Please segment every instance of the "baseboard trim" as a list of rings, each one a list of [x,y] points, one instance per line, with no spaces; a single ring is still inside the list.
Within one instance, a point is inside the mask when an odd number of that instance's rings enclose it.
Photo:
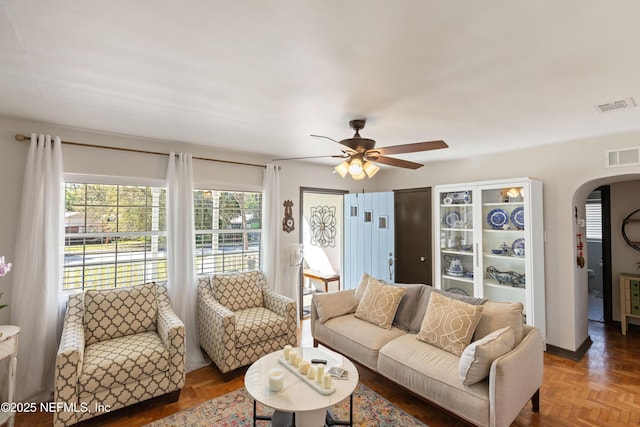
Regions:
[[[552,354],[567,358],[575,361],[579,361],[584,355],[591,346],[594,343],[588,335],[584,342],[579,346],[577,350],[573,351],[547,344],[547,352]]]

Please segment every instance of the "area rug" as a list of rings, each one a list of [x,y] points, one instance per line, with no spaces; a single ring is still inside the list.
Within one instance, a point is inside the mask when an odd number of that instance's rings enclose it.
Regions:
[[[223,427],[252,426],[253,406],[253,401],[244,388],[235,391],[146,425],[145,427],[194,426],[202,427],[207,426]],[[359,384],[356,389],[353,396],[353,426],[368,427],[377,426],[382,427],[401,426],[405,427],[420,426],[425,427],[425,425],[390,402],[366,386]],[[337,419],[348,420],[349,414],[349,399],[345,400],[332,408]],[[258,403],[257,412],[261,415],[270,415],[273,410]],[[269,422],[259,421],[257,426],[268,426]]]

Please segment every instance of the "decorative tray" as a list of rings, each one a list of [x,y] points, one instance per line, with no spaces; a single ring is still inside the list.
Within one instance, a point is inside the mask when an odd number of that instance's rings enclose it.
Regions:
[[[278,357],[278,362],[287,368],[291,372],[306,383],[313,388],[319,393],[325,395],[330,395],[336,391],[336,387],[333,382],[329,389],[325,389],[322,385],[318,383],[314,380],[307,378],[307,376],[300,373],[297,367],[289,364],[282,355]],[[325,369],[329,369],[327,365],[325,365]]]

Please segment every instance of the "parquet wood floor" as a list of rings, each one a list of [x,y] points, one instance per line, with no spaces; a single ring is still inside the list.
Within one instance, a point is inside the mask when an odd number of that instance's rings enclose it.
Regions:
[[[593,345],[579,362],[545,353],[544,383],[541,389],[540,413],[533,413],[529,402],[512,425],[520,426],[640,426],[640,328],[634,327],[623,337],[619,328],[591,321],[589,330]],[[226,384],[216,367],[209,366],[187,374],[186,384],[178,402],[170,403],[157,399],[129,407],[92,419],[78,426],[140,426],[234,390],[243,386],[243,377],[241,372]],[[396,388],[393,383],[364,368],[358,368],[362,382],[431,427],[467,425],[456,418]],[[17,414],[16,426],[52,426],[51,414],[31,414]],[[312,343],[308,321],[303,321],[298,342],[309,347]]]

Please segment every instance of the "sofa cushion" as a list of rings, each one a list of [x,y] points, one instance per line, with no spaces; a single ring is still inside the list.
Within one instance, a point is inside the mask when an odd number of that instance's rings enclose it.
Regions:
[[[406,291],[406,289],[392,285],[386,285],[374,279],[370,279],[367,287],[359,303],[355,313],[356,317],[374,324],[386,329],[390,329],[398,307],[402,297]]]
[[[436,289],[429,285],[424,285],[416,305],[415,313],[413,319],[409,325],[409,333],[417,334],[420,331],[423,318],[426,311],[431,293],[434,292],[447,296],[453,299],[459,300],[467,303],[476,305],[484,303],[487,299],[471,297],[463,295],[451,293],[442,290]]]
[[[368,286],[370,280],[374,278],[365,272],[362,276],[359,282],[355,292],[355,298],[359,301],[361,300]]]
[[[473,342],[465,348],[460,358],[459,371],[460,378],[464,385],[469,385],[477,383],[488,377],[492,362],[496,359],[514,349],[514,335],[513,328],[509,326],[493,332],[479,340]]]
[[[489,388],[486,381],[469,386],[464,386],[459,379],[458,373],[459,357],[436,347],[425,343],[416,339],[414,334],[406,334],[391,341],[379,350],[377,372],[419,395],[476,425],[489,426]]]
[[[392,324],[397,327],[408,332],[411,330],[411,324],[414,320],[416,316],[416,308],[421,295],[426,285],[422,284],[395,284],[399,287],[406,289],[405,293],[402,297]],[[419,324],[418,329],[413,333],[417,333],[419,329]]]
[[[285,318],[263,307],[253,307],[248,309],[237,311],[235,314],[236,338],[235,347],[241,347],[258,343],[262,341],[269,340],[288,333],[288,325]]]
[[[483,310],[475,332],[473,340],[478,340],[499,329],[509,326],[513,327],[514,335],[514,346],[516,346],[523,340],[523,327],[524,323],[523,310],[523,305],[519,302],[496,302],[488,301],[483,304]]]
[[[371,323],[356,318],[353,313],[328,320],[325,324],[315,323],[314,338],[323,344],[345,355],[370,369],[376,370],[379,349],[390,341],[407,333],[397,328],[385,329]]]
[[[255,307],[264,306],[263,299],[262,287],[267,285],[264,275],[259,271],[250,271],[252,272],[240,273],[217,274],[213,276],[212,291],[215,299],[231,311],[237,311]]]
[[[127,288],[104,290],[90,290],[85,292],[84,299],[84,322],[85,344],[90,345],[105,340],[156,330],[157,306],[156,296],[157,286],[152,282]]]
[[[332,318],[355,312],[358,305],[358,301],[355,297],[353,290],[346,290],[348,291],[324,293],[314,293],[312,299],[312,303],[315,307],[317,312],[319,322],[323,323]]]
[[[459,356],[471,340],[483,310],[482,305],[474,305],[432,292],[420,330],[416,338]]]
[[[168,370],[169,366],[169,353],[158,334],[154,332],[146,332],[141,334],[130,335],[100,342],[87,346],[85,350],[82,369],[78,382],[80,396],[91,393],[95,393],[112,387],[117,384],[122,384],[143,379]]]

